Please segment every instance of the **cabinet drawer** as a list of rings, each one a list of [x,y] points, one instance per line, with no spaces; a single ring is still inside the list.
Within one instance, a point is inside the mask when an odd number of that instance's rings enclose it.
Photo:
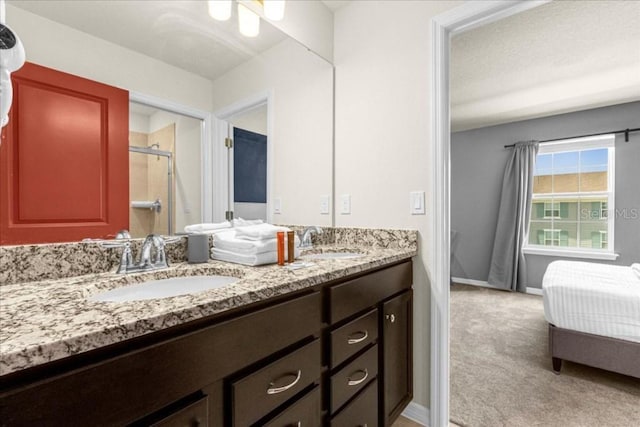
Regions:
[[[309,336],[319,334],[322,322],[322,304],[320,292],[315,292],[247,313],[167,340],[161,331],[157,342],[138,350],[123,352],[96,363],[81,362],[79,366],[64,365],[63,369],[45,381],[31,381],[28,387],[16,386],[0,395],[0,409],[2,421],[5,425],[58,426],[68,427],[69,421],[60,414],[74,414],[74,425],[95,426],[118,426],[143,417],[234,373]],[[100,402],[94,405],[87,405],[87,402]],[[124,342],[118,346],[125,348]],[[83,390],[74,394],[73,390]]]
[[[208,397],[205,396],[201,399],[166,417],[150,425],[152,427],[204,427],[208,426]]]
[[[264,427],[319,427],[321,424],[321,400],[320,387],[316,387],[315,389],[293,404],[271,421],[265,424]]]
[[[391,267],[333,286],[329,288],[330,302],[330,320],[332,324],[375,305],[382,300],[411,287],[412,281],[412,265],[410,261]]]
[[[378,310],[374,309],[368,313],[331,332],[330,334],[331,344],[331,368],[335,367],[357,352],[376,340],[378,336]]]
[[[378,370],[378,345],[374,346],[357,358],[331,377],[331,412],[335,413],[342,405],[359,391],[363,389],[369,382],[377,376]]]
[[[377,380],[373,380],[360,395],[346,406],[331,422],[331,427],[378,427],[378,385]]]
[[[252,424],[317,380],[320,376],[321,364],[321,352],[320,341],[317,339],[309,344],[231,384],[233,412],[233,425],[238,426],[247,426]]]

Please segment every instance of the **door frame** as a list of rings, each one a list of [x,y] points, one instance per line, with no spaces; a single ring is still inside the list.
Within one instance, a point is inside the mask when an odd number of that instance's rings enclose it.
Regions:
[[[229,180],[230,169],[227,160],[227,150],[224,144],[224,138],[227,133],[228,119],[240,113],[265,105],[267,106],[267,159],[266,218],[268,223],[273,223],[273,211],[274,157],[274,142],[273,137],[275,128],[274,99],[274,90],[266,90],[251,95],[215,111],[213,114],[215,118],[216,130],[214,138],[213,150],[217,166],[214,172],[217,191],[215,193],[216,218],[223,222],[225,207],[230,199],[229,189],[232,184]]]
[[[467,2],[460,6],[433,17],[431,21],[431,59],[433,66],[431,77],[431,107],[430,112],[432,145],[430,164],[432,172],[432,183],[431,200],[433,212],[432,231],[430,247],[431,261],[430,356],[430,427],[447,427],[449,422],[449,359],[450,241],[450,90],[449,86],[450,66],[450,41],[452,36],[539,6],[551,0],[522,1],[511,0],[500,2],[491,1]]]
[[[214,213],[213,202],[213,184],[214,180],[212,164],[213,153],[211,141],[212,139],[212,116],[210,112],[183,105],[175,102],[134,91],[129,91],[129,102],[134,102],[172,113],[197,119],[201,121],[200,143],[201,149],[201,219],[203,223],[212,222]]]

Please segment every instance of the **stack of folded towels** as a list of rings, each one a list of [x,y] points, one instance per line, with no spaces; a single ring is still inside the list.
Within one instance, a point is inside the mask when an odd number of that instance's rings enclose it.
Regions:
[[[263,221],[259,219],[255,220],[245,220],[240,218],[230,221],[226,221],[218,223],[205,223],[189,225],[185,226],[184,231],[188,234],[215,234],[219,232],[224,231],[232,227],[240,227],[252,225],[258,225],[263,223]]]
[[[264,223],[251,223],[237,221],[233,227],[217,229],[211,233],[213,237],[213,246],[210,253],[213,259],[253,266],[277,263],[277,242],[276,233],[280,231],[285,232],[285,260],[287,256],[287,249],[286,232],[291,229]],[[295,235],[295,257],[299,256],[299,239]]]

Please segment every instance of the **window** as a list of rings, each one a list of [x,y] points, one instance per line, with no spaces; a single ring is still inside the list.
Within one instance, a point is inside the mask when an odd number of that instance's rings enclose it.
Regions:
[[[613,236],[613,226],[614,216],[607,213],[613,208],[614,158],[614,135],[607,135],[602,137],[565,140],[551,143],[541,144],[536,161],[528,241],[525,247],[525,252],[560,255],[567,253],[589,256],[606,253],[613,255],[613,241],[608,238]]]
[[[608,233],[605,231],[600,231],[600,249],[606,249],[607,247],[607,237]]]
[[[544,231],[544,245],[547,246],[559,246],[560,244],[560,230],[546,229]]]
[[[544,217],[545,219],[554,218],[560,218],[559,207],[558,205],[555,205],[555,207],[553,202],[544,202]]]

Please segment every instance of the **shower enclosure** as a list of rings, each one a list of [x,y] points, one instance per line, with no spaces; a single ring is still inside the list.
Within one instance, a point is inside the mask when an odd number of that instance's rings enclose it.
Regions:
[[[160,150],[158,143],[147,147],[131,145],[129,149],[130,155],[130,197],[131,203],[130,230],[133,237],[143,237],[150,233],[169,235],[174,234],[173,203],[174,205],[173,152]]]

